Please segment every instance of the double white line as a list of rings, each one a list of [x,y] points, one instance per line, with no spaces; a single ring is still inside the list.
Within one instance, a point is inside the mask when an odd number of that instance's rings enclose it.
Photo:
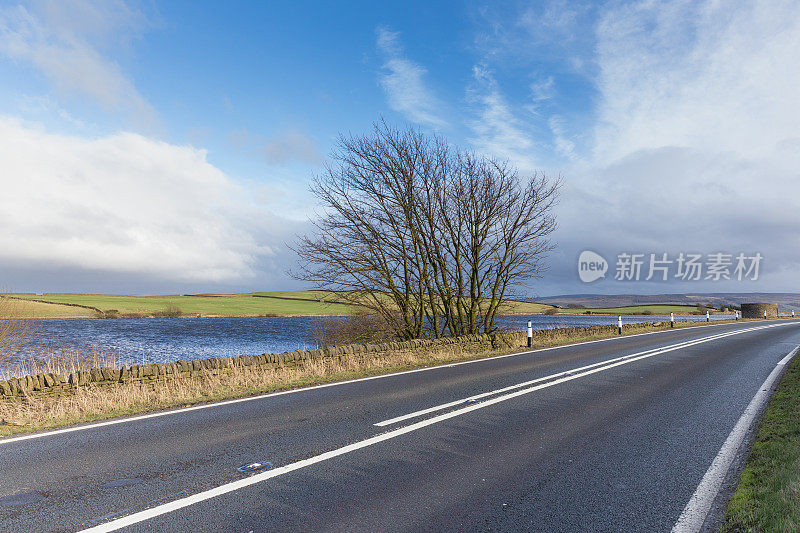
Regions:
[[[102,524],[83,530],[89,532],[109,532],[133,525],[261,482],[361,449],[374,445],[449,419],[549,387],[653,356],[743,333],[788,325],[788,323],[779,323],[728,332],[616,358],[537,379],[441,405],[378,423],[387,425],[458,405],[470,399],[476,398],[481,399],[490,396],[494,397],[401,427],[321,454],[313,457],[260,473],[142,511]],[[526,386],[542,381],[546,382],[530,387]],[[497,395],[512,390],[509,394]]]
[[[627,355],[553,374],[517,384],[475,395],[410,413],[373,424],[379,427],[383,427],[414,418],[420,417],[434,412],[465,404],[479,401],[489,397],[530,386],[538,383],[547,382],[523,391],[527,393],[542,389],[628,363],[672,351],[712,341],[729,336],[756,330],[779,326],[784,324],[773,324],[718,334],[680,343]]]

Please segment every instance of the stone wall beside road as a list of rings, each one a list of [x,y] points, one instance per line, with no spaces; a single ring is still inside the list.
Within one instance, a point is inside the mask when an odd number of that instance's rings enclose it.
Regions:
[[[373,354],[439,350],[456,348],[475,353],[494,348],[522,346],[525,341],[524,333],[514,333],[491,335],[470,335],[462,337],[431,340],[416,340],[375,344],[356,344],[313,350],[298,350],[275,354],[247,355],[190,360],[180,360],[175,362],[126,366],[120,368],[100,367],[65,375],[50,373],[31,375],[0,381],[0,400],[22,400],[69,395],[74,393],[77,388],[86,386],[103,387],[127,383],[155,384],[176,379],[196,377],[206,373],[214,375],[226,372],[236,367],[261,368],[265,369],[297,364],[317,358],[338,358],[355,357]]]

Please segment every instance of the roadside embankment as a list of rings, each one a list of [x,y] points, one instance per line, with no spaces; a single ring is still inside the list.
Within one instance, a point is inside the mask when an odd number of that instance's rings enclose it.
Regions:
[[[277,354],[248,355],[156,364],[93,368],[68,374],[44,373],[0,380],[0,435],[29,431],[197,403],[247,396],[256,394],[439,364],[499,355],[526,350],[526,335],[523,331],[492,335],[471,335],[462,337],[373,344],[357,344],[314,350],[300,350]],[[617,326],[591,326],[534,331],[533,349],[617,336]],[[625,326],[625,335],[669,329],[669,323],[657,322]],[[681,322],[676,327],[706,325],[695,322]]]
[[[722,532],[761,532],[774,531],[787,532],[800,530],[800,357],[793,357],[762,417],[759,429],[736,489],[729,501],[725,521],[722,527]]]

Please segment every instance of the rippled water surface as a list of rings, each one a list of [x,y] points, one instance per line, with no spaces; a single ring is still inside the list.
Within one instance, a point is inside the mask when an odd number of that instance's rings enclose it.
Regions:
[[[128,319],[55,319],[41,320],[38,325],[45,335],[55,342],[73,345],[95,345],[118,352],[121,363],[130,364],[246,354],[275,353],[296,349],[317,348],[313,339],[314,317],[238,317],[234,318]],[[528,319],[532,321],[535,330],[556,327],[617,324],[617,316],[593,315],[507,315],[498,318],[503,326],[521,330],[526,328]],[[668,315],[625,315],[622,322],[629,323],[670,320]],[[704,316],[676,315],[677,320],[705,320]],[[730,318],[721,314],[717,319]]]

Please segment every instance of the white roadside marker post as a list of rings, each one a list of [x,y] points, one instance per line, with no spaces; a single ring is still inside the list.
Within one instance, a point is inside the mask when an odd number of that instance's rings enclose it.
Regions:
[[[707,309],[706,316],[706,321],[709,322],[710,320],[710,315],[708,310]]]
[[[620,314],[618,317],[618,334],[621,335],[622,335],[622,318]]]
[[[764,319],[767,319],[767,312],[765,308],[764,313]]]
[[[675,324],[674,318],[674,314],[672,311],[670,314],[670,318],[671,328],[674,328],[674,322]]]
[[[529,320],[527,326],[527,347],[530,348],[532,347],[532,321]]]
[[[791,314],[792,318],[796,317],[795,316],[795,311],[793,310],[792,309]]]

